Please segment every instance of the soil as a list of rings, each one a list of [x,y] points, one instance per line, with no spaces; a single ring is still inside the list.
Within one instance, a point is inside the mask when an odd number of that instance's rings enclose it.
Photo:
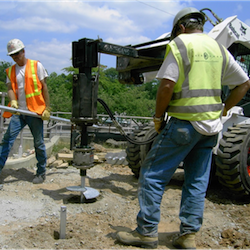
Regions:
[[[139,210],[137,195],[137,181],[128,166],[108,164],[103,157],[106,152],[96,153],[100,161],[93,167],[87,170],[87,174],[84,185],[100,192],[98,197],[81,202],[79,191],[75,192],[69,191],[67,187],[81,185],[80,170],[69,164],[64,164],[56,167],[48,166],[47,177],[43,184],[32,185],[35,169],[3,169],[1,176],[5,183],[0,193],[1,197],[0,204],[0,249],[118,249],[137,249],[134,247],[122,245],[116,241],[116,232],[121,231],[128,231],[136,228],[136,216]],[[250,248],[250,230],[249,226],[250,216],[250,206],[249,199],[236,199],[217,183],[213,183],[208,190],[205,205],[203,226],[197,234],[197,248],[226,249],[230,248],[243,249]],[[183,180],[183,170],[178,170],[167,187],[163,197],[161,209],[161,221],[159,225],[159,249],[172,249],[171,239],[179,231],[179,220],[178,216]],[[61,217],[61,208],[66,209],[66,228]],[[63,230],[67,230],[64,239]]]

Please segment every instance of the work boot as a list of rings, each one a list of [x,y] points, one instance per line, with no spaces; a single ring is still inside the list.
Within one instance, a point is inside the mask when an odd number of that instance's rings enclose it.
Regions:
[[[129,232],[118,232],[117,235],[117,240],[124,244],[129,245],[145,248],[149,248],[154,249],[152,248],[157,248],[158,244],[158,237],[154,237],[144,236],[140,234],[135,230],[134,231],[127,233]]]
[[[40,184],[44,182],[46,178],[46,175],[44,174],[40,175],[36,175],[34,179],[33,180],[33,184]]]
[[[195,237],[195,233],[188,233],[190,234],[179,235],[175,236],[172,241],[172,245],[177,248],[180,249],[196,249]]]

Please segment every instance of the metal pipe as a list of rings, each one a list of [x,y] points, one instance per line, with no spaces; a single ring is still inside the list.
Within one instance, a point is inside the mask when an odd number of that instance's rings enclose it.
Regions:
[[[25,110],[17,109],[2,105],[0,105],[0,109],[6,111],[15,113],[16,112],[20,113],[21,114],[35,117],[40,118],[41,118],[41,116],[33,112]],[[67,119],[54,116],[50,116],[50,118],[48,119],[60,122],[71,123],[70,119]]]
[[[66,217],[67,207],[65,206],[61,206],[60,219],[60,239],[65,239],[66,235]]]

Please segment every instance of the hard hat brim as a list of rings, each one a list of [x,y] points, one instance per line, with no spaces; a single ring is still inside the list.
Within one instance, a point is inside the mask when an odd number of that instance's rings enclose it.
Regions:
[[[18,49],[10,52],[6,54],[9,56],[11,56],[11,55],[16,53],[24,49],[24,46],[22,49]]]

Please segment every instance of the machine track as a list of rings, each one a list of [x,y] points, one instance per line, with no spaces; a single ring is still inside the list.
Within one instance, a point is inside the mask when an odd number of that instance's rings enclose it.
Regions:
[[[240,196],[246,195],[250,195],[250,125],[242,125],[238,124],[238,125],[232,127],[228,127],[227,132],[224,132],[217,151],[217,155],[215,160],[216,164],[216,174],[220,183],[234,193]]]

